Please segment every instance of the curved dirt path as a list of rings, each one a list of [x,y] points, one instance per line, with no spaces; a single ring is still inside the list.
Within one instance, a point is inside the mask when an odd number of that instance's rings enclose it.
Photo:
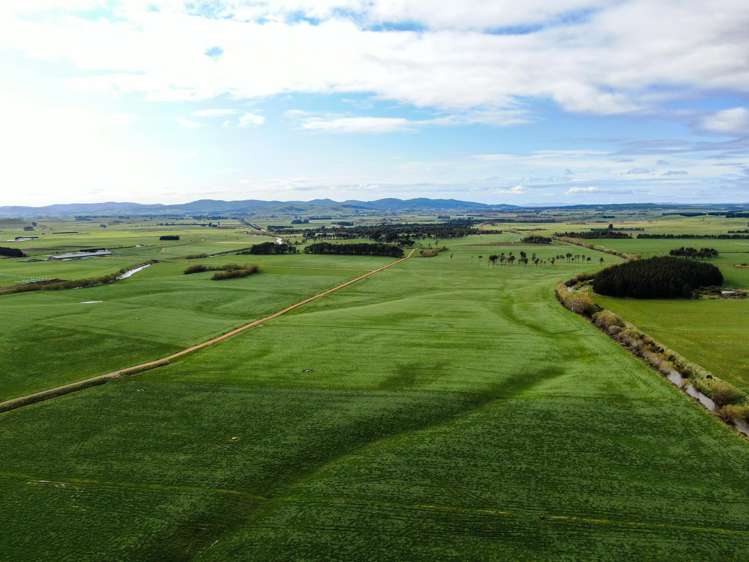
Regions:
[[[403,262],[412,257],[415,250],[411,250],[408,255],[391,262],[284,308],[262,318],[249,322],[218,336],[186,348],[168,356],[79,381],[11,399],[0,403],[0,413],[4,412],[102,384],[128,376],[137,374],[167,365],[187,355],[218,344],[243,332],[249,330],[303,306],[372,276],[380,272]]]

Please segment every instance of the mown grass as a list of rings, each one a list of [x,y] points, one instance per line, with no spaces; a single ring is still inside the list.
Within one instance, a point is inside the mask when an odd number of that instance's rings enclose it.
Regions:
[[[132,560],[531,559],[684,560],[745,558],[749,552],[749,507],[746,492],[749,446],[587,322],[563,309],[553,298],[553,285],[575,274],[581,264],[491,267],[486,264],[486,237],[451,242],[452,260],[446,252],[430,260],[414,259],[181,362],[137,377],[4,414],[0,419],[0,517],[2,553],[10,559]],[[303,256],[290,256],[301,269],[315,265]]]

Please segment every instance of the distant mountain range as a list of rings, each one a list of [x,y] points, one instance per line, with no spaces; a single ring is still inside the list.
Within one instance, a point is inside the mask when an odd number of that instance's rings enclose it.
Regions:
[[[748,205],[702,205],[634,204],[584,205],[545,207],[525,207],[503,204],[495,205],[451,199],[438,199],[420,198],[410,199],[387,198],[371,201],[350,200],[339,202],[329,199],[319,199],[308,201],[275,201],[253,200],[229,201],[204,199],[182,204],[144,204],[125,202],[90,203],[80,204],[58,204],[40,207],[20,206],[0,206],[0,218],[64,217],[85,216],[196,216],[219,215],[226,216],[328,214],[425,212],[454,213],[497,211],[502,212],[536,212],[546,209],[563,209],[572,210],[595,209],[718,209],[731,210],[746,209]]]
[[[493,205],[449,199],[433,199],[421,198],[404,200],[391,198],[372,201],[347,200],[339,203],[330,199],[319,199],[308,201],[274,201],[254,200],[228,201],[204,199],[182,204],[144,204],[124,202],[91,203],[83,204],[58,204],[40,207],[18,206],[0,206],[0,217],[61,217],[84,216],[203,215],[219,214],[223,215],[284,214],[326,213],[379,212],[389,212],[398,213],[412,211],[452,211],[510,210],[518,208],[511,205]]]

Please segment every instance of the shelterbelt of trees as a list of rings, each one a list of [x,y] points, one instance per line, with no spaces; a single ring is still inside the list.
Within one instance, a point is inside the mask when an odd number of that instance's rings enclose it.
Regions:
[[[238,252],[240,254],[263,255],[272,255],[295,254],[299,252],[294,245],[284,243],[280,244],[273,242],[265,242],[253,245],[249,250]]]
[[[21,250],[17,248],[0,247],[0,256],[10,257],[11,258],[26,257],[26,254]]]
[[[637,236],[638,239],[717,239],[724,240],[749,239],[749,234],[678,234],[664,233],[660,234],[654,233],[642,233]]]
[[[677,257],[684,257],[702,259],[714,258],[719,256],[719,251],[713,248],[701,248],[697,249],[692,247],[681,247],[679,248],[670,250],[669,255]]]
[[[593,289],[597,294],[619,297],[629,297],[646,299],[665,298],[691,298],[695,290],[703,287],[723,285],[723,276],[718,268],[714,265],[676,257],[655,257],[647,259],[631,261],[606,268],[597,274],[593,280]]]
[[[631,235],[627,233],[609,229],[599,229],[597,230],[584,231],[574,232],[576,231],[568,232],[558,232],[553,235],[555,236],[565,238],[597,239],[624,239],[631,238]]]
[[[355,255],[370,256],[382,256],[399,258],[404,256],[404,251],[399,247],[394,245],[378,243],[361,243],[335,244],[324,242],[308,245],[304,251],[309,254]]]

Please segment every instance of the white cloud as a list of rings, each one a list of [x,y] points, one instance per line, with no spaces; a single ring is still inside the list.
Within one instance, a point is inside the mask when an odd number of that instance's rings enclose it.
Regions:
[[[398,117],[323,115],[299,110],[288,110],[284,113],[286,118],[299,120],[301,129],[321,132],[342,133],[388,133],[402,131],[411,131],[421,127],[440,126],[459,126],[477,124],[486,124],[496,126],[508,126],[526,123],[531,119],[525,110],[512,108],[505,111],[473,111],[442,115],[431,118],[417,119],[410,119]]]
[[[452,110],[504,111],[516,107],[518,99],[552,99],[571,112],[616,113],[640,110],[653,104],[652,86],[674,97],[715,90],[749,93],[749,33],[749,4],[744,0],[632,0],[628,1],[566,0],[553,3],[537,0],[523,2],[466,0],[462,4],[391,0],[351,1],[210,2],[215,17],[199,17],[195,2],[155,1],[119,4],[118,18],[88,19],[71,14],[27,19],[10,16],[0,19],[0,48],[19,50],[29,57],[70,63],[81,71],[79,86],[140,93],[161,100],[209,100],[224,95],[237,99],[259,98],[291,92],[322,93],[367,93],[412,105]],[[544,22],[564,15],[569,9],[598,8],[587,17],[575,18],[520,34],[482,33],[483,28]],[[378,21],[415,21],[428,27],[426,31],[374,31],[366,23]],[[321,18],[319,26],[287,17],[298,12]],[[204,54],[211,47],[222,48],[222,56],[215,59]],[[707,124],[724,132],[736,124]],[[357,17],[345,17],[338,9],[352,10]],[[160,11],[147,9],[154,3]]]
[[[238,123],[238,127],[243,128],[247,128],[259,126],[265,124],[265,118],[264,116],[248,112],[245,112],[239,119]]]
[[[369,117],[338,117],[334,118],[314,117],[307,117],[302,120],[301,124],[301,128],[306,130],[322,132],[341,133],[388,133],[398,131],[408,130],[411,126],[412,122],[407,119],[401,118]]]
[[[591,193],[594,193],[600,191],[599,188],[592,186],[585,187],[573,187],[569,188],[566,192],[568,194]]]
[[[719,111],[707,116],[701,121],[701,127],[708,131],[727,134],[738,134],[749,133],[749,110],[743,107],[738,107]]]
[[[500,194],[521,195],[526,194],[526,188],[522,185],[517,185],[509,189],[502,189],[496,191]]]
[[[197,110],[192,113],[193,117],[206,118],[222,117],[231,116],[237,114],[239,110],[228,108],[211,108],[207,109]]]

